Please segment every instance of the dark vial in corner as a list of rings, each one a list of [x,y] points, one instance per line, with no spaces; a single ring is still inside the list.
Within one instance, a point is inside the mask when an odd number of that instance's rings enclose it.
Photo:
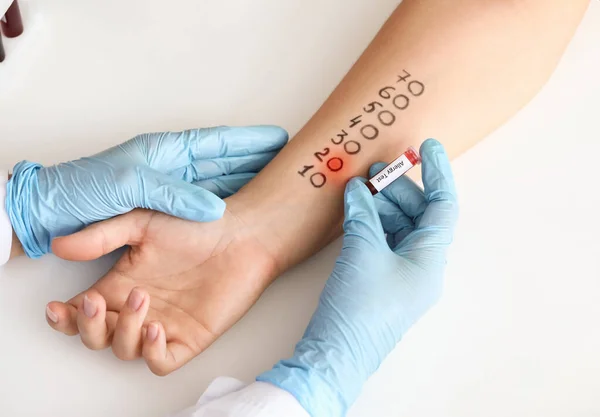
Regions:
[[[0,23],[2,27],[2,30],[5,36],[9,38],[13,38],[18,36],[22,34],[24,29],[23,24],[22,18],[18,2],[19,1],[15,0],[13,2],[6,12]]]

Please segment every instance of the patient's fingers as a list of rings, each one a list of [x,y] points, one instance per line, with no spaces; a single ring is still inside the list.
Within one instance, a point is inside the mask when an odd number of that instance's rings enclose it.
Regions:
[[[164,376],[181,367],[191,360],[196,355],[189,347],[179,342],[171,342],[167,343],[165,331],[162,325],[158,322],[152,322],[148,327],[144,340],[143,352],[143,356],[150,370],[155,374],[159,376]]]
[[[150,298],[148,294],[140,288],[134,288],[131,292],[119,315],[112,342],[112,348],[113,352],[119,359],[126,360],[132,360],[141,356],[142,344],[142,328],[150,303]]]
[[[109,346],[112,338],[112,334],[118,317],[116,313],[106,311],[106,301],[96,290],[92,289],[85,293],[82,301],[78,308],[77,323],[82,343],[90,349],[95,350],[103,349]]]
[[[77,309],[73,305],[60,302],[50,302],[46,307],[46,319],[49,325],[54,329],[65,334],[72,336],[78,334],[77,321]]]
[[[142,355],[150,370],[157,375],[162,376],[168,374],[168,371],[165,372],[159,365],[166,360],[167,351],[165,330],[164,329],[160,322],[151,322],[146,329],[146,334],[143,343]]]

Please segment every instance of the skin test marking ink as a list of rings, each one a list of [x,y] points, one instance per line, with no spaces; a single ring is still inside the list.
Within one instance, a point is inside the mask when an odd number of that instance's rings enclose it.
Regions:
[[[417,151],[413,147],[409,147],[407,151],[400,156],[371,178],[366,184],[370,191],[374,195],[381,191],[393,182],[404,175],[412,168],[420,163],[421,159]]]

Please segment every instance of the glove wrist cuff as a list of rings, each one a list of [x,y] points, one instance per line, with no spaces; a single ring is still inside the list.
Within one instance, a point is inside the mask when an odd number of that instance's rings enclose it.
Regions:
[[[348,409],[358,396],[364,383],[361,373],[356,369],[353,360],[346,361],[341,360],[336,349],[329,346],[318,346],[314,344],[309,348],[303,345],[304,339],[298,345],[294,356],[287,360],[283,360],[276,364],[273,369],[258,376],[257,381],[270,383],[292,394],[312,417],[338,417],[345,416]],[[335,365],[341,363],[345,365],[341,367]]]
[[[37,174],[42,165],[26,161],[22,161],[15,165],[12,178],[7,184],[6,189],[6,209],[13,228],[21,244],[26,255],[31,258],[38,258],[48,252],[49,248],[49,242],[40,242],[34,231],[31,221],[31,194],[37,190]]]

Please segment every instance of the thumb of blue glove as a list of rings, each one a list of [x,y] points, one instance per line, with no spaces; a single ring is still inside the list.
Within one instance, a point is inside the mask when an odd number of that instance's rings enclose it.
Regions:
[[[371,193],[360,178],[352,178],[346,188],[344,198],[345,217],[343,225],[344,231],[344,240],[343,251],[356,251],[356,255],[358,255],[366,250],[383,250],[388,248],[377,207],[376,202]]]

